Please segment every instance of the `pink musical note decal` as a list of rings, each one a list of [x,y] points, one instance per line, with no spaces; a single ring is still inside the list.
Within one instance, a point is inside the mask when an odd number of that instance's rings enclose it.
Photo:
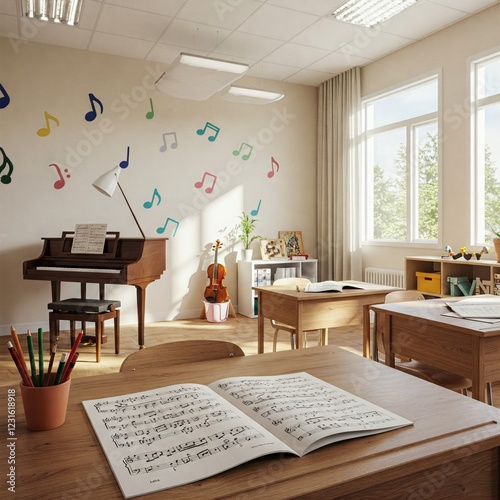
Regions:
[[[159,147],[160,152],[164,152],[168,149],[167,142],[167,136],[173,136],[173,141],[171,145],[171,149],[176,149],[178,145],[176,132],[170,132],[162,135],[164,143],[160,148]]]
[[[64,177],[59,166],[58,165],[54,163],[55,164],[51,164],[48,166],[54,166],[58,174],[59,178],[54,184],[54,188],[56,189],[60,189],[65,186],[65,182]],[[65,173],[67,178],[68,178],[72,177],[68,173],[68,169],[64,169],[64,173]]]
[[[0,180],[2,184],[8,184],[10,183],[12,179],[12,175],[14,168],[13,164],[6,154],[3,148],[0,147],[0,152],[3,159],[2,158],[2,163],[0,165],[0,174],[7,166],[8,168],[8,173],[1,176]]]
[[[131,147],[127,146],[127,155],[126,160],[121,161],[119,165],[123,169],[128,167],[129,165],[129,158],[130,148]]]
[[[206,122],[205,127],[202,129],[198,129],[197,132],[198,135],[204,135],[207,129],[211,129],[215,132],[213,136],[208,136],[208,140],[211,142],[215,141],[220,131],[220,128],[214,125],[209,122]]]
[[[271,169],[268,173],[267,175],[270,179],[271,178],[274,176],[275,172],[275,166],[276,168],[276,172],[280,171],[279,170],[279,165],[277,161],[271,155]]]
[[[233,151],[233,155],[236,156],[240,155],[240,154],[242,150],[243,146],[247,146],[249,149],[249,150],[247,154],[242,155],[242,160],[248,160],[253,150],[253,146],[250,145],[244,142],[243,141],[239,149],[240,150],[235,150]]]
[[[157,207],[159,205],[161,201],[161,197],[156,187],[153,192],[152,198],[151,201],[147,201],[143,203],[144,208],[149,209],[153,206],[153,203],[156,197],[158,201],[156,202]]]
[[[2,109],[8,106],[10,102],[10,97],[6,91],[2,84],[0,84],[0,93],[3,94],[1,98],[0,96],[0,109]]]
[[[208,176],[213,178],[213,180],[212,185],[206,188],[205,187],[205,192],[209,194],[212,193],[217,179],[217,176],[206,171],[203,175],[202,180],[195,183],[194,185],[196,188],[200,188],[204,185],[205,179]]]
[[[55,122],[58,127],[59,125],[59,120],[45,111],[44,114],[45,121],[46,125],[46,127],[41,128],[37,131],[37,135],[41,137],[44,137],[49,135],[51,131],[50,126],[49,120],[51,120]]]
[[[147,119],[152,119],[154,116],[153,101],[151,97],[150,100],[150,104],[151,110],[147,112],[145,116],[146,116]]]
[[[89,98],[92,109],[92,110],[86,113],[85,116],[86,121],[94,121],[97,116],[96,108],[95,104],[96,102],[99,106],[101,115],[103,112],[103,106],[102,102],[91,93],[89,93]]]
[[[176,226],[173,232],[172,237],[175,237],[177,230],[179,226],[179,222],[169,217],[168,217],[163,227],[160,227],[156,229],[156,232],[159,234],[163,234],[165,231],[169,222],[175,223],[177,225]]]
[[[256,209],[252,210],[251,211],[251,215],[253,216],[257,216],[259,212],[261,204],[261,200],[262,201],[260,198],[258,205]]]

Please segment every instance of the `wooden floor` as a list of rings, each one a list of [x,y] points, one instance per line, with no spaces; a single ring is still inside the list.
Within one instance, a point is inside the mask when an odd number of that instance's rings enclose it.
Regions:
[[[247,355],[257,355],[257,320],[238,315],[236,318],[230,317],[224,323],[211,323],[204,319],[193,319],[169,321],[147,324],[145,335],[146,347],[163,343],[183,340],[206,339],[214,339],[230,341],[239,345]],[[79,350],[80,355],[76,366],[72,373],[72,378],[118,372],[124,358],[138,349],[136,325],[122,325],[121,330],[120,354],[114,354],[113,332],[111,320],[105,331],[108,341],[102,347],[100,364],[95,362],[95,346],[80,345]],[[362,352],[362,327],[329,329],[329,343],[337,345],[361,356]],[[0,386],[11,386],[19,384],[20,378],[6,346],[11,336],[0,336]],[[62,332],[58,344],[58,354],[70,351],[69,332]],[[272,352],[273,329],[266,320],[265,329],[265,352]],[[277,350],[290,349],[289,335],[281,331]],[[493,389],[495,406],[500,407],[500,384],[496,384]],[[25,354],[27,353],[26,332],[17,331]],[[48,332],[44,332],[45,357],[48,358],[49,342]],[[308,345],[317,345],[318,334],[309,334]],[[32,333],[36,353],[38,352],[37,335]]]

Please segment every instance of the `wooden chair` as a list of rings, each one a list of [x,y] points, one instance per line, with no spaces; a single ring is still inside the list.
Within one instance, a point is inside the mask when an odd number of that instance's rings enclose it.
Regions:
[[[446,371],[416,360],[407,360],[403,358],[403,360],[396,362],[396,369],[457,392],[467,395],[467,389],[471,387],[472,383],[470,379]],[[425,300],[424,295],[417,291],[413,290],[404,290],[388,293],[385,299],[385,303],[393,303],[420,300]],[[373,345],[374,347],[372,356],[375,361],[379,361],[379,357],[378,338],[380,333],[384,334],[383,325],[378,325],[375,319],[373,334]],[[490,382],[487,385],[487,397],[489,405],[493,404],[492,388]]]
[[[294,327],[277,322],[271,318],[270,323],[274,329],[273,342],[273,351],[276,351],[278,336],[280,330],[288,332],[290,336],[291,349],[296,348],[296,331]],[[298,277],[300,278],[282,278],[274,281],[273,286],[293,286],[304,287],[310,283],[310,279]],[[327,344],[327,329],[321,329],[318,344],[319,346]],[[307,333],[319,330],[310,330],[308,331],[304,331],[304,337],[306,343],[307,341]]]
[[[161,344],[136,351],[125,358],[120,368],[120,372],[127,371],[134,371],[144,369],[148,369],[157,364],[163,364],[172,365],[204,361],[244,356],[243,350],[237,345],[231,342],[214,340],[188,340]]]

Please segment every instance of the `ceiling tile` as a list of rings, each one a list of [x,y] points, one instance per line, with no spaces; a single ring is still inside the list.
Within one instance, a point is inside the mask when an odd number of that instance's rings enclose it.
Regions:
[[[48,44],[82,50],[86,49],[92,33],[90,31],[65,25],[46,22],[37,22],[35,27],[37,31],[33,31],[33,23],[31,19],[25,18],[21,18],[21,33],[29,34],[29,36],[24,38],[32,42]],[[26,25],[30,26],[30,29],[22,29]]]
[[[307,70],[301,70],[285,80],[285,81],[289,83],[293,83],[309,85],[318,86],[323,82],[332,78],[337,74],[335,73],[326,73],[318,72],[305,69]]]
[[[140,59],[144,59],[147,55],[153,46],[153,42],[144,40],[131,39],[126,37],[97,32],[93,36],[90,45],[90,50],[97,52],[130,57]]]
[[[302,12],[305,12],[319,16],[322,16],[327,14],[334,10],[345,2],[347,0],[316,0],[307,2],[303,0],[267,0],[267,3],[274,5],[288,8]]]
[[[299,45],[291,43],[287,43],[276,50],[271,54],[265,58],[265,62],[279,63],[295,67],[306,67],[312,64],[328,54],[328,51],[321,49]]]
[[[253,35],[242,33],[234,32],[223,40],[214,53],[219,54],[229,55],[239,60],[240,56],[254,60],[254,61],[259,60],[265,57],[279,46],[282,44],[279,41]]]
[[[251,76],[264,79],[281,81],[289,77],[297,72],[297,68],[278,64],[263,62],[259,62],[250,67],[245,75]]]
[[[144,0],[140,1],[134,0],[106,0],[106,3],[115,5],[144,11],[173,17],[177,13],[184,2],[184,0]]]
[[[475,12],[486,7],[490,6],[499,0],[426,0],[425,4],[426,3],[432,3],[437,4],[469,13]]]
[[[374,32],[372,38],[357,38],[339,49],[337,52],[354,56],[362,57],[370,59],[375,59],[399,49],[412,42],[412,40],[398,36],[384,33],[382,32]]]
[[[369,63],[372,59],[357,56],[345,53],[333,52],[309,66],[308,69],[316,71],[331,73],[335,73],[337,74],[345,71],[354,66],[361,66]]]

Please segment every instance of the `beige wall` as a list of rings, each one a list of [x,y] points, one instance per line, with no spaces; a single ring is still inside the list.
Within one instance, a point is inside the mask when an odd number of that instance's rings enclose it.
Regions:
[[[218,260],[227,266],[227,284],[233,303],[237,305],[237,252],[242,244],[231,238],[241,212],[254,210],[262,199],[257,230],[262,237],[277,237],[279,230],[302,230],[307,251],[314,257],[316,236],[315,219],[315,187],[317,88],[250,79],[244,83],[286,92],[286,98],[265,106],[240,105],[223,101],[217,95],[204,102],[178,100],[155,91],[153,83],[165,68],[159,64],[32,43],[18,44],[0,37],[1,83],[11,98],[10,105],[0,110],[1,124],[0,145],[15,166],[11,184],[0,184],[0,279],[1,283],[0,334],[7,334],[11,323],[20,331],[48,326],[47,304],[50,300],[49,282],[22,280],[22,261],[35,258],[42,250],[42,237],[57,237],[79,223],[108,223],[108,230],[120,231],[122,237],[136,237],[140,235],[119,191],[110,199],[100,194],[90,185],[98,176],[124,160],[130,146],[130,164],[121,173],[120,181],[147,237],[159,237],[156,231],[169,217],[180,223],[174,237],[174,225],[167,226],[167,272],[148,288],[147,321],[199,316],[207,280],[206,268],[213,260],[212,244],[219,238],[223,244]],[[122,300],[123,323],[136,322],[134,287],[111,285],[106,292],[109,297]],[[210,195],[193,185],[208,171],[218,177],[214,190]],[[84,118],[90,107],[89,93],[94,94],[103,104],[105,111],[90,122]],[[221,129],[216,141],[211,142],[196,133],[208,121]],[[160,152],[164,133],[177,132],[178,148]],[[251,144],[254,150],[248,161],[232,154],[244,142]],[[36,133],[45,123],[45,111],[60,121],[49,120],[51,134],[41,137]],[[161,195],[161,204],[146,210],[142,204],[151,199],[155,188]],[[80,289],[67,283],[63,288],[64,297],[74,296]],[[271,156],[280,164],[280,170],[270,179]],[[60,169],[65,185],[56,190],[55,183],[60,179],[55,164]],[[151,97],[156,115],[147,120]],[[90,287],[90,297],[97,294],[96,287]]]
[[[490,51],[500,51],[500,5],[497,5],[362,68],[362,95],[366,96],[395,87],[437,70],[441,72],[442,106],[441,110],[442,128],[441,134],[442,190],[441,206],[442,222],[441,238],[437,247],[431,248],[416,245],[391,247],[367,245],[363,247],[363,267],[371,266],[404,269],[404,255],[444,255],[443,247],[447,244],[457,250],[463,246],[473,249],[470,245],[470,207],[469,203],[470,179],[470,129],[468,101],[470,97],[468,72],[470,59]]]

